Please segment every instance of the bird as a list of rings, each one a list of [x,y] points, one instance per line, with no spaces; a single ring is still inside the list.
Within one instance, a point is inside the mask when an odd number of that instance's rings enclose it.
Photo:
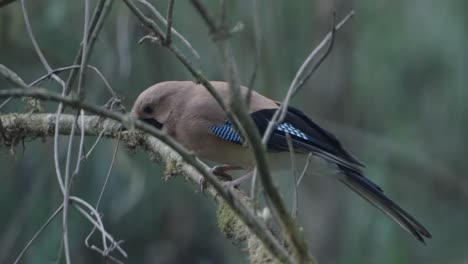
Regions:
[[[225,112],[204,86],[191,81],[167,81],[153,85],[142,92],[135,101],[131,113],[132,117],[145,122],[164,132],[186,148],[194,152],[198,157],[219,164],[212,169],[213,173],[226,180],[232,180],[232,176],[226,172],[233,170],[243,170],[251,172],[255,166],[255,160],[249,149],[245,147],[242,136],[237,130]],[[321,127],[300,110],[288,105],[285,117],[274,129],[266,146],[269,159],[279,153],[289,153],[291,143],[295,153],[307,155],[310,153],[336,168],[339,181],[381,211],[419,241],[425,244],[425,240],[433,237],[428,230],[412,216],[384,194],[383,189],[364,175],[364,164],[346,150],[340,142],[332,133]],[[276,110],[280,107],[281,103],[268,98],[255,91],[251,91],[250,101],[247,107],[250,115],[260,134],[263,135]],[[227,104],[231,99],[229,84],[221,81],[210,81],[216,92]],[[248,92],[248,87],[240,86],[241,94],[245,96]],[[249,173],[242,177],[247,178]]]

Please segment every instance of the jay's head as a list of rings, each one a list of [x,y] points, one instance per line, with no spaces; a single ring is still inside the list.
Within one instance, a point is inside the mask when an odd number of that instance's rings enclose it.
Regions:
[[[177,101],[181,100],[178,95],[180,95],[180,92],[176,85],[171,85],[168,83],[161,83],[165,85],[157,84],[150,87],[140,94],[134,104],[132,111],[132,116],[153,126],[161,130],[168,119],[171,112],[174,107],[174,100]]]

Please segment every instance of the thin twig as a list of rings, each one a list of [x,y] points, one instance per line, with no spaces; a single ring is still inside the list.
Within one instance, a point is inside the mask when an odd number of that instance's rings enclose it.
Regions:
[[[86,154],[83,158],[84,159],[88,159],[91,154],[99,142],[103,135],[106,131],[106,127],[105,126],[99,134],[96,140]]]
[[[29,84],[28,86],[32,87],[39,83],[48,78],[53,74],[57,74],[62,72],[67,71],[74,69],[78,69],[82,66],[80,65],[70,65],[72,66],[60,67],[62,68],[53,69],[52,72],[45,74]],[[116,97],[117,95],[116,93],[99,69],[94,66],[90,65],[86,65],[86,67],[93,70],[101,79],[104,83],[109,92],[110,92],[112,96]]]
[[[41,62],[48,72],[50,72],[53,70],[45,58],[34,36],[27,11],[25,3],[25,0],[21,0],[21,3],[22,11],[26,26],[28,34],[30,38],[36,53],[38,55]],[[65,86],[65,84],[63,80],[56,75],[55,74],[51,77],[55,80],[60,84],[63,86],[61,87]]]
[[[209,29],[210,33],[215,34],[217,33],[218,29],[218,28],[215,21],[212,17],[208,12],[203,4],[198,0],[191,0],[191,2],[195,8],[200,14],[200,15],[206,24]]]
[[[334,46],[336,33],[337,28],[335,20],[336,18],[336,14],[337,13],[333,12],[333,16],[331,29],[329,33],[331,37],[330,36],[329,44],[327,49],[319,59],[308,72],[297,81],[297,83],[293,89],[292,96],[293,98],[295,95],[305,83],[315,72],[326,59],[328,57],[332,50]],[[351,17],[353,16],[354,12],[355,11],[351,11],[343,20],[345,22]],[[320,50],[321,49],[320,44],[316,49]],[[326,43],[326,41],[322,41],[322,43]],[[340,23],[341,24],[344,22]]]
[[[297,72],[294,78],[289,87],[285,98],[278,109],[275,112],[272,118],[269,122],[269,124],[263,135],[262,141],[264,145],[268,142],[271,135],[275,127],[281,123],[284,120],[290,100],[297,89],[299,81],[310,64],[321,50],[334,34],[336,30],[340,29],[354,14],[354,11],[352,11],[335,27],[332,28],[335,29],[328,33],[322,41],[309,55],[303,63]],[[257,178],[255,174],[252,179],[251,190],[251,194],[255,195],[256,182]],[[251,199],[256,199],[253,195]],[[323,61],[326,57],[322,57]],[[302,84],[305,82],[301,82],[301,86]],[[329,53],[329,51],[325,53]]]
[[[76,209],[81,213],[100,231],[102,235],[103,243],[105,252],[108,252],[107,241],[108,239],[123,256],[126,258],[128,257],[127,253],[121,248],[119,244],[104,228],[104,226],[100,217],[96,210],[90,204],[78,197],[74,196],[70,196],[70,200],[74,202],[73,204]],[[86,207],[91,213],[86,212],[80,205]],[[93,214],[96,219],[93,219]]]
[[[113,168],[117,153],[118,153],[119,145],[120,143],[119,138],[117,138],[116,145],[108,171],[106,177],[105,181],[102,188],[95,206],[96,210],[98,210],[103,194],[108,182],[112,169]]]
[[[91,246],[91,249],[96,251],[106,258],[118,264],[123,264],[125,263],[121,261],[105,252],[98,248],[94,246]]]
[[[307,172],[308,169],[311,163],[311,160],[313,156],[312,152],[311,154],[310,152],[307,158],[306,164],[305,164],[302,172],[296,184],[298,186],[299,186],[301,181],[302,181],[302,179]]]
[[[83,99],[84,95],[84,85],[86,77],[86,67],[89,56],[91,52],[91,44],[88,50],[88,46],[89,28],[88,30],[89,24],[89,0],[84,0],[85,5],[84,8],[84,24],[82,44],[81,45],[82,49],[82,53],[79,73],[78,82],[78,95],[80,99]],[[80,158],[77,159],[80,160]]]
[[[78,156],[77,154],[75,169],[72,175],[70,180],[70,184],[72,184],[74,182],[74,178],[78,175],[81,163],[81,162],[84,158],[83,154],[84,146],[85,129],[84,116],[84,112],[83,110],[79,110],[81,123],[80,130],[80,142],[78,148]]]
[[[322,41],[310,54],[306,59],[297,72],[289,88],[286,96],[281,105],[275,113],[267,128],[263,137],[263,142],[266,143],[271,135],[273,131],[274,127],[283,121],[287,112],[287,108],[295,90],[300,79],[303,75],[308,66],[322,49],[325,45],[332,37],[336,31],[354,15],[354,11],[351,11],[338,25],[337,27],[333,26],[333,30],[329,33],[326,36]],[[329,50],[326,54],[327,54],[331,51]]]
[[[60,115],[63,109],[63,105],[64,104],[60,103],[56,112],[55,126],[54,133],[54,165],[57,178],[62,194],[66,193],[65,192],[65,186],[63,182],[63,180],[60,168],[59,155],[59,135],[58,130],[59,132],[59,127]],[[62,91],[62,95],[64,94],[65,90],[64,88]]]
[[[20,253],[15,260],[13,264],[17,264],[21,259],[22,257],[26,252],[35,240],[42,232],[63,209],[63,204],[59,206],[59,207],[46,221],[39,229],[29,241]]]
[[[172,26],[171,27],[171,32],[188,48],[195,57],[196,59],[200,59],[200,55],[188,40]],[[161,21],[167,28],[168,26],[168,22],[164,17],[152,4],[145,0],[137,0],[141,3],[147,7],[159,21]],[[168,45],[172,44],[172,40],[170,43],[164,45]],[[167,36],[167,31],[166,34]]]
[[[62,225],[63,231],[63,238],[64,250],[65,260],[67,264],[71,264],[70,251],[69,241],[68,234],[68,212],[70,192],[71,185],[70,182],[70,172],[71,154],[73,145],[74,133],[76,126],[77,115],[75,112],[75,121],[73,122],[68,142],[66,161],[65,170],[64,184],[65,190],[63,194],[63,221]]]
[[[45,58],[34,36],[25,4],[25,0],[21,0],[22,11],[26,26],[28,34],[31,40],[34,47],[35,51],[39,57],[43,65],[46,69],[48,73],[53,72],[51,67]],[[62,192],[63,194],[65,191],[65,187],[63,183],[62,178],[60,171],[60,167],[58,157],[58,132],[54,138],[54,161],[56,172],[57,179]],[[62,91],[66,90],[65,82],[61,78],[54,74],[52,74],[52,78],[59,83],[62,87]],[[60,118],[60,115],[57,115],[56,124],[56,131],[57,131],[58,123],[57,123]],[[58,110],[61,110],[63,104],[59,104]],[[27,88],[26,86],[22,88]]]
[[[19,77],[10,70],[3,65],[0,64],[0,71],[4,71],[4,75],[6,79],[18,87],[23,88],[33,87],[40,83],[54,74],[58,74],[62,72],[80,68],[80,65],[73,65],[54,69],[50,72],[40,77],[32,82],[28,84],[24,83]],[[117,97],[116,93],[102,73],[95,67],[91,65],[87,65],[87,68],[92,69],[101,79],[104,83],[106,87],[113,97]],[[9,97],[0,106],[0,110],[13,98]]]
[[[294,147],[292,142],[291,137],[288,133],[285,133],[288,147],[290,155],[290,158],[291,176],[293,180],[293,202],[292,206],[291,215],[295,220],[297,216],[298,206],[298,192],[296,168],[295,156]]]
[[[57,258],[55,262],[55,264],[59,264],[61,259],[63,248],[63,238],[60,243],[59,251],[57,257]]]
[[[89,36],[87,45],[89,50],[91,51],[104,23],[104,21],[107,17],[110,11],[113,1],[114,0],[99,0],[95,7],[94,12],[88,27],[88,36]],[[67,88],[64,95],[68,95],[70,92],[76,77],[76,75],[79,71],[72,69],[69,74],[66,84]],[[75,58],[73,65],[81,64],[82,55],[83,51],[83,45],[80,45],[80,47]],[[91,52],[88,52],[88,56],[90,56]]]
[[[227,7],[226,0],[220,0],[220,7],[221,13],[219,21],[220,20],[218,27],[219,28],[227,28]]]
[[[246,101],[249,106],[253,89],[256,78],[260,62],[261,52],[261,29],[259,20],[258,16],[259,16],[258,4],[257,0],[252,0],[252,14],[253,20],[254,42],[254,54],[255,52],[254,60],[254,64],[251,76],[248,87],[249,89]]]
[[[112,170],[119,146],[120,142],[118,137],[117,140],[117,141],[109,168],[103,185],[100,192],[98,199],[95,206],[96,211],[98,211],[99,206],[105,189],[107,185]],[[86,238],[85,240],[85,244],[89,247],[88,241],[90,237],[91,237],[95,230],[95,226],[90,233]],[[101,132],[100,135],[102,135]]]
[[[172,40],[171,36],[172,28],[173,6],[174,7],[175,0],[170,0],[169,3],[167,11],[167,18],[166,33],[165,37],[166,45],[168,45],[170,44]]]

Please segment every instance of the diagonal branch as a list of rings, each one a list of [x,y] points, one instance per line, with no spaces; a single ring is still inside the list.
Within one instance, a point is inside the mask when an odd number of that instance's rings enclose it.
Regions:
[[[13,89],[0,91],[0,98],[11,96],[18,97],[32,97],[44,100],[59,102],[70,107],[87,111],[100,117],[95,117],[93,122],[84,117],[84,123],[85,135],[90,133],[90,126],[94,123],[95,135],[99,134],[107,123],[107,130],[103,136],[116,138],[115,132],[121,123],[130,128],[136,128],[157,138],[149,137],[138,137],[132,136],[122,137],[123,141],[130,140],[136,146],[140,146],[155,153],[159,153],[166,162],[174,161],[183,164],[181,172],[197,183],[204,177],[212,187],[208,189],[212,195],[222,198],[223,204],[227,204],[232,211],[229,215],[235,215],[233,220],[236,225],[244,226],[241,238],[260,240],[263,247],[276,258],[283,262],[290,262],[288,254],[272,233],[266,226],[264,222],[259,220],[254,214],[252,206],[247,205],[247,196],[223,187],[222,183],[210,172],[205,164],[199,161],[195,155],[184,148],[166,134],[145,123],[122,114],[109,111],[100,107],[56,94],[43,89]],[[0,146],[11,146],[23,139],[20,132],[29,129],[24,127],[13,132],[14,137],[10,137],[9,128],[20,116],[24,118],[43,117],[39,120],[29,119],[27,123],[19,119],[19,124],[26,126],[39,122],[36,127],[29,127],[30,131],[25,135],[31,135],[35,138],[48,136],[54,131],[49,128],[55,126],[56,114],[39,115],[24,115],[13,114],[0,116],[8,138],[16,139],[8,142],[1,142]],[[69,119],[67,124],[63,117],[59,121],[59,128],[68,128],[67,133],[70,133],[74,118],[68,115],[63,115]],[[107,122],[102,122],[102,117],[108,118]]]

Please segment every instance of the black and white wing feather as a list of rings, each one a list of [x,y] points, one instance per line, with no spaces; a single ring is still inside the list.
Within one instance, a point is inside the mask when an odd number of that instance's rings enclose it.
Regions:
[[[339,179],[342,183],[354,191],[388,216],[397,223],[404,229],[412,234],[420,241],[424,243],[424,238],[431,238],[431,234],[415,219],[408,213],[386,196],[381,188],[366,177],[364,175],[362,171],[364,165],[348,152],[344,148],[334,135],[322,128],[311,120],[303,113],[299,110],[289,106],[284,121],[275,128],[268,142],[268,151],[275,152],[285,152],[289,150],[286,134],[290,136],[295,152],[302,153],[311,153],[328,161],[335,164],[342,174]],[[210,132],[218,137],[236,144],[242,144],[241,136],[235,131],[230,121],[226,121],[224,124],[209,126]],[[264,109],[250,114],[262,136],[277,109]]]

